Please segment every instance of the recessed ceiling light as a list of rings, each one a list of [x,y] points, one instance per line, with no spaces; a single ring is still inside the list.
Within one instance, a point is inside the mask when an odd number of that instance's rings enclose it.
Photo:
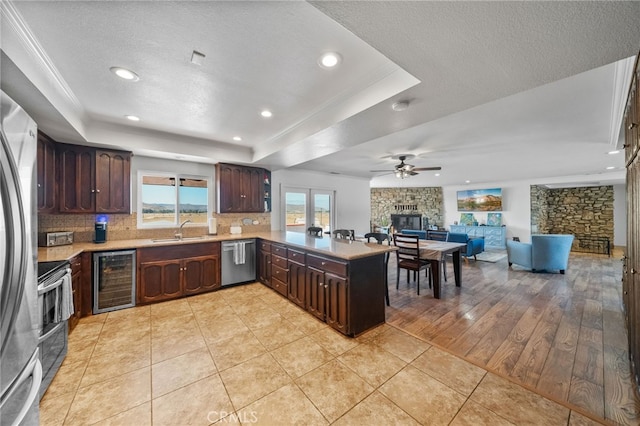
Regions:
[[[135,121],[140,121],[140,118],[138,116],[130,115],[125,115],[125,116],[128,120]]]
[[[620,150],[612,150],[614,151],[609,151],[608,154],[612,155],[620,153]]]
[[[440,176],[440,173],[435,173],[435,176],[438,177]]]
[[[234,136],[233,139],[235,141],[242,141],[242,137],[238,136]]]
[[[139,80],[139,76],[134,72],[130,70],[120,67],[111,67],[110,70],[112,72],[121,78],[130,81],[134,81],[134,82]]]
[[[469,180],[465,180],[465,184],[466,183],[468,184],[472,182]]]
[[[611,170],[617,168],[613,166],[609,166],[605,168],[608,170]]]
[[[267,110],[263,110],[261,113],[262,116],[266,118],[272,117],[272,115],[273,115],[271,111]]]
[[[320,57],[318,61],[319,65],[324,68],[334,68],[340,63],[342,59],[340,54],[333,52],[327,52]]]

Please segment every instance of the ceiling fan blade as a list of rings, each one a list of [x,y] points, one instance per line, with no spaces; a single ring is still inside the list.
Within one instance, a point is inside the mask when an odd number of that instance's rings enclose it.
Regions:
[[[437,170],[441,170],[441,167],[439,166],[435,166],[437,167],[417,167],[412,169],[415,171],[428,171]]]
[[[412,176],[414,176],[420,174],[416,172],[412,170],[407,172],[405,172]]]
[[[384,172],[394,172],[394,170],[384,169],[386,170],[371,170],[369,171],[373,173]]]

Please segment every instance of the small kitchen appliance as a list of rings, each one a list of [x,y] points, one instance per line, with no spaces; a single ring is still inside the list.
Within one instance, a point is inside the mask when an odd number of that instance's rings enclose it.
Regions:
[[[42,247],[47,247],[58,246],[62,245],[73,244],[74,239],[74,235],[73,231],[59,231],[55,232],[47,232],[38,234],[38,245]]]
[[[94,243],[105,243],[107,238],[107,222],[96,222],[95,225],[95,234]]]

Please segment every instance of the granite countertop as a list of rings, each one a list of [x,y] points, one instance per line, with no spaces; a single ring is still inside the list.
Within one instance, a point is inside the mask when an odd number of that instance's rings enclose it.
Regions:
[[[310,251],[347,260],[356,259],[376,255],[390,251],[397,250],[395,246],[382,245],[371,243],[331,238],[327,236],[321,237],[313,237],[303,233],[275,231],[271,232],[262,232],[235,234],[207,235],[197,239],[191,238],[180,241],[172,240],[155,242],[151,239],[114,240],[98,244],[89,242],[46,248],[48,247],[38,247],[38,262],[68,260],[84,252],[96,252],[166,246],[180,244],[189,244],[259,238],[273,242],[286,244]]]

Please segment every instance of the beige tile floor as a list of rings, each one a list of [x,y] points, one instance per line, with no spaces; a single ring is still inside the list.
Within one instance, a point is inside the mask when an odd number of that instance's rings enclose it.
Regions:
[[[70,336],[68,356],[40,404],[42,425],[200,425],[219,424],[388,425],[392,424],[463,425],[588,425],[596,422],[392,327],[383,325],[356,338],[344,337],[261,284],[252,284],[170,302],[112,312],[83,319]]]

